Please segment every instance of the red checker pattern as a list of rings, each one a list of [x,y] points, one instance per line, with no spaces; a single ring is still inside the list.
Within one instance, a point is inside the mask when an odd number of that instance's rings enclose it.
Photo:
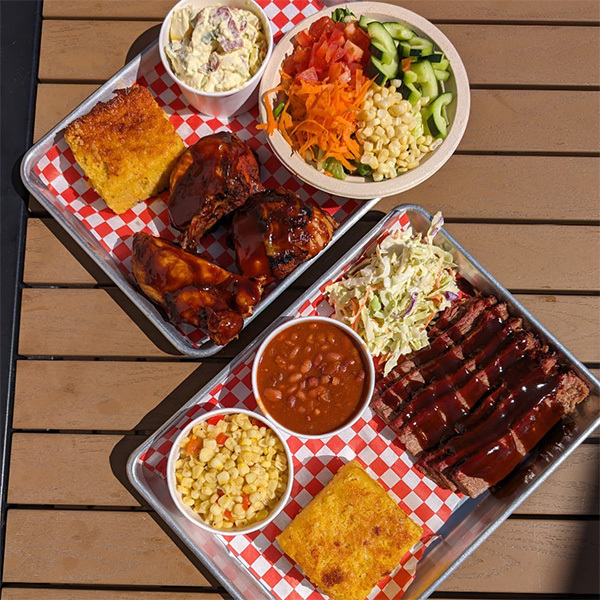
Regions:
[[[179,232],[170,226],[164,195],[141,203],[118,217],[106,207],[105,203],[88,184],[82,171],[77,164],[61,132],[55,142],[35,166],[35,171],[51,193],[55,196],[63,210],[73,214],[89,230],[135,287],[131,271],[131,238],[135,232],[143,231],[173,241],[179,238]],[[179,134],[188,146],[197,142],[200,137],[219,131],[229,129],[235,132],[256,151],[261,165],[261,178],[267,187],[285,186],[295,191],[305,200],[309,200],[322,207],[335,217],[339,223],[344,223],[361,204],[355,200],[333,197],[317,190],[295,178],[273,154],[268,145],[264,133],[257,130],[258,112],[257,106],[249,112],[230,119],[207,118],[188,106],[182,96],[179,88],[166,73],[156,48],[155,55],[147,57],[143,65],[154,65],[138,74],[137,81],[123,81],[123,85],[139,84],[148,87],[167,114]],[[281,1],[257,0],[268,16],[275,34],[287,31],[296,23],[320,10],[322,6],[318,0],[303,0]],[[230,270],[235,270],[235,256],[227,241],[228,229],[221,227],[203,240],[200,250],[205,257]],[[175,326],[180,335],[197,347],[207,341],[207,337],[197,328],[185,324]]]
[[[236,537],[234,544],[230,538],[225,538],[227,547],[242,565],[265,585],[278,600],[321,600],[325,598],[284,555],[274,541],[276,537],[294,517],[325,485],[341,465],[353,459],[358,460],[375,479],[379,481],[409,516],[424,527],[424,536],[393,574],[380,582],[369,596],[369,600],[397,600],[412,581],[418,561],[438,530],[461,500],[461,496],[437,487],[414,468],[411,458],[395,442],[395,436],[369,409],[353,428],[326,440],[303,440],[291,435],[284,435],[294,459],[295,478],[290,501],[272,523],[259,533]],[[216,406],[257,409],[252,391],[251,372],[254,354],[241,358],[232,365],[206,397],[170,428],[166,435],[156,439],[143,458],[143,465],[164,474],[164,464],[175,437],[197,415]],[[306,300],[296,316],[306,316],[315,314],[330,315],[332,310],[324,298],[322,291],[318,291]],[[382,237],[398,229],[406,230],[410,221],[403,213],[390,223]],[[343,272],[351,265],[345,265]]]

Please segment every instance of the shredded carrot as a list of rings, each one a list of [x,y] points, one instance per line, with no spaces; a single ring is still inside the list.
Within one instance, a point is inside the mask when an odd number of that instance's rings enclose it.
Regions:
[[[371,80],[366,78],[359,70],[351,82],[342,83],[338,80],[332,81],[327,78],[322,81],[293,80],[282,72],[282,81],[280,85],[267,92],[265,98],[267,117],[267,122],[258,126],[259,129],[265,129],[270,136],[278,129],[290,146],[304,158],[308,157],[317,160],[317,153],[319,149],[325,153],[321,160],[331,157],[336,158],[349,172],[356,169],[350,161],[359,159],[361,155],[360,145],[353,136],[357,128],[357,114],[371,84]],[[270,95],[283,90],[287,96],[285,105],[278,117],[274,116]]]

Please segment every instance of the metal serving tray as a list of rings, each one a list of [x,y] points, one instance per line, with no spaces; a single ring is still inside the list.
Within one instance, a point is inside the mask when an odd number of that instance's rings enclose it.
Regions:
[[[76,118],[88,113],[97,103],[111,98],[115,89],[128,87],[137,82],[150,88],[171,119],[182,138],[190,145],[202,136],[223,129],[233,130],[257,152],[261,166],[261,180],[269,187],[281,185],[295,191],[304,199],[310,198],[333,215],[340,224],[328,246],[315,258],[298,266],[290,275],[270,289],[255,308],[253,315],[245,320],[245,326],[257,316],[377,203],[379,199],[360,201],[334,197],[314,189],[293,177],[274,156],[267,144],[263,133],[256,132],[258,108],[228,120],[218,120],[198,114],[185,103],[178,88],[164,71],[160,59],[157,41],[130,62],[59,123],[27,152],[21,166],[21,177],[29,191],[106,274],[180,352],[193,357],[209,357],[222,349],[189,325],[176,326],[167,321],[159,309],[138,290],[130,270],[131,235],[140,229],[173,240],[177,233],[169,227],[165,204],[160,200],[140,204],[119,217],[107,209],[103,201],[87,185],[64,140],[63,131],[66,125]],[[227,242],[227,229],[221,227],[203,239],[203,253],[225,268],[234,267],[234,255]],[[294,9],[306,16],[318,10],[310,3],[302,9]]]
[[[499,485],[475,499],[463,498],[456,502],[448,502],[453,510],[437,530],[438,536],[425,550],[418,563],[416,576],[406,591],[406,599],[425,599],[563,462],[600,422],[600,382],[443,228],[434,239],[453,253],[461,274],[483,293],[495,295],[509,305],[511,314],[523,317],[527,327],[554,347],[561,355],[561,359],[574,370],[590,387],[590,396],[578,406],[574,414],[555,427],[517,469]],[[332,267],[299,299],[230,364],[201,390],[166,423],[131,455],[126,468],[130,481],[167,524],[206,566],[236,600],[273,600],[284,597],[274,592],[258,580],[231,549],[224,544],[222,537],[204,532],[190,524],[177,510],[169,496],[166,483],[160,472],[160,460],[164,462],[169,446],[164,443],[195,416],[209,396],[212,402],[203,408],[221,404],[229,407],[248,392],[240,383],[245,378],[258,345],[279,323],[294,316],[312,314],[323,309],[314,299],[319,297],[324,286],[336,279],[358,260],[368,249],[406,215],[415,231],[426,232],[432,217],[419,206],[406,205],[398,207],[383,219]],[[386,594],[388,598],[398,598],[401,593],[397,587],[396,592]],[[376,418],[362,414],[372,427]],[[406,452],[398,462],[409,460]],[[380,433],[381,438],[387,435],[385,427]],[[235,385],[225,385],[232,380]]]

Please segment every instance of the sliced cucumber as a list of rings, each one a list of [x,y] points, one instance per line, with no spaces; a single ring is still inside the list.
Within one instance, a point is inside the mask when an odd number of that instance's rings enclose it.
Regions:
[[[382,24],[388,31],[393,38],[397,40],[409,40],[415,36],[414,32],[399,23],[393,22],[387,22]]]
[[[431,103],[438,95],[438,83],[432,66],[430,62],[426,60],[424,60],[410,66],[417,76],[417,80],[421,85],[421,89],[423,96],[428,97]]]
[[[418,78],[417,77],[416,73],[413,72],[415,71],[409,70],[404,73],[403,81],[406,83],[416,83]]]
[[[447,81],[450,75],[451,74],[447,71],[443,70],[439,70],[434,68],[434,72],[435,76],[438,81]]]
[[[426,40],[424,40],[427,44],[413,46],[411,43],[415,38],[410,39],[412,40],[406,41],[401,41],[400,43],[399,52],[402,48],[402,55],[404,58],[411,57],[427,57],[433,53],[433,44],[432,44]]]
[[[388,81],[388,77],[377,67],[375,63],[378,63],[385,70],[390,65],[384,65],[377,58],[372,56],[368,63],[365,73],[368,78],[373,79],[376,84],[382,86]]]
[[[448,70],[449,68],[450,63],[449,63],[448,59],[444,58],[434,67],[439,70]]]
[[[453,96],[451,92],[446,92],[437,97],[430,106],[428,111],[429,115],[427,119],[427,125],[429,130],[434,137],[446,138],[448,131],[448,122],[445,116],[445,107],[452,102]]]
[[[395,64],[385,64],[374,56],[371,56],[369,64],[367,68],[367,76],[372,77],[376,75],[375,83],[381,86],[385,84],[388,80],[395,79],[398,74],[398,60]]]
[[[428,55],[433,53],[433,43],[427,39],[415,36],[408,40],[409,45],[413,48],[421,50],[423,56]]]
[[[428,60],[432,63],[439,63],[441,62],[443,58],[443,54],[441,53],[433,53],[428,56]]]
[[[405,77],[398,91],[399,91],[404,99],[409,101],[412,106],[416,104],[422,96],[421,92],[415,87],[414,83],[407,82]]]
[[[361,15],[360,19],[359,20],[359,26],[364,29],[367,29],[367,27],[370,23],[375,22],[375,20],[365,16],[366,15]]]
[[[379,59],[384,64],[391,64],[393,60],[393,53],[387,52],[377,40],[373,40],[370,45],[369,49],[372,55]]]
[[[371,46],[377,49],[381,54],[380,56],[372,55],[370,61],[377,71],[384,76],[383,82],[396,77],[399,71],[400,65],[400,61],[394,40],[384,26],[380,22],[373,21],[368,24],[367,29],[371,39]],[[379,75],[375,81],[381,86]]]
[[[380,22],[373,21],[367,25],[368,33],[371,38],[371,44],[378,43],[383,51],[386,51],[390,53],[395,53],[396,51],[394,40],[386,28]]]

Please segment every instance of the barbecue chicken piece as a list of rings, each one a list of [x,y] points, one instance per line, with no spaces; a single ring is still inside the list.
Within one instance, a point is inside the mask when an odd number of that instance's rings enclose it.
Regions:
[[[143,292],[166,311],[169,319],[174,322],[185,322],[200,328],[218,345],[223,345],[236,338],[243,327],[243,318],[250,315],[261,296],[262,288],[256,283],[228,271],[196,255],[184,251],[166,240],[143,233],[136,233],[133,240],[132,265],[134,275]]]
[[[268,190],[255,194],[233,217],[233,237],[238,267],[244,276],[259,281],[264,285],[283,278],[298,265],[319,253],[329,242],[338,225],[332,217],[321,209],[303,201],[293,192],[280,188],[276,190]]]
[[[169,215],[173,226],[185,233],[181,245],[185,250],[195,250],[201,238],[220,219],[245,203],[249,196],[264,189],[259,179],[259,166],[251,149],[234,134],[226,132],[220,132],[202,138],[182,155],[171,174],[171,192],[168,204]]]

